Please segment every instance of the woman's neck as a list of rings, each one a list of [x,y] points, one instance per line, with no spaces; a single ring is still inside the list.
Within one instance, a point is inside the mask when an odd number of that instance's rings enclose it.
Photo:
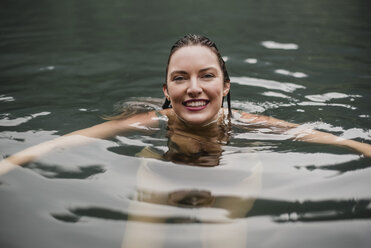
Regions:
[[[206,138],[215,138],[219,139],[224,136],[228,136],[228,134],[223,132],[228,132],[228,128],[226,128],[224,117],[224,111],[222,108],[215,119],[209,121],[204,124],[194,125],[188,123],[179,117],[173,110],[168,112],[168,127],[170,131],[179,132],[183,132],[195,135]]]

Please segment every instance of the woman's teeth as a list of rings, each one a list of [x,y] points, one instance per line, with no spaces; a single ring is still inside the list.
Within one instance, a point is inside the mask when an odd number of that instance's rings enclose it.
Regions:
[[[189,107],[198,107],[206,105],[208,103],[205,101],[189,101],[191,102],[186,102],[186,103],[185,105]]]

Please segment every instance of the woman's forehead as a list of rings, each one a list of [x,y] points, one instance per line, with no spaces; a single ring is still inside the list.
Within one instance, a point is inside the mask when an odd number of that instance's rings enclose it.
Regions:
[[[219,63],[217,55],[209,47],[198,45],[189,46],[183,47],[172,54],[169,64],[169,68],[175,69],[182,69],[179,67],[198,66],[203,66],[208,67],[213,66],[219,68]]]

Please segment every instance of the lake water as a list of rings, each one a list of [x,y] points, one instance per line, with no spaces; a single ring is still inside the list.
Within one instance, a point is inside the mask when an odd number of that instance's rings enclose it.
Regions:
[[[349,0],[225,1],[216,0],[154,1],[115,0],[105,1],[18,1],[0,2],[0,152],[3,157],[44,141],[102,122],[101,116],[112,114],[115,108],[128,101],[161,101],[167,55],[171,46],[178,38],[188,33],[204,34],[216,42],[226,61],[232,84],[232,106],[243,111],[271,116],[371,144],[371,59],[370,2]],[[20,167],[0,177],[0,247],[367,247],[371,240],[371,223],[370,160],[341,148],[292,141],[281,135],[273,135],[262,130],[247,132],[235,127],[230,142],[224,146],[219,167],[188,166],[150,158],[141,158],[135,155],[149,148],[167,151],[167,137],[132,135],[111,140],[99,140],[87,145],[55,151],[24,167]]]

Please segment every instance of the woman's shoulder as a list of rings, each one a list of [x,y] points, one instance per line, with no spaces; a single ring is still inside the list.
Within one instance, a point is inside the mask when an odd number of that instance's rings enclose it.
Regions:
[[[253,114],[246,112],[245,112],[241,110],[237,110],[233,109],[232,112],[235,117],[239,119],[251,121],[261,121],[265,120],[269,118],[268,116]]]
[[[155,111],[155,115],[158,117],[166,117],[168,118],[173,116],[174,114],[174,110],[172,108],[168,108],[168,109],[157,110]]]

